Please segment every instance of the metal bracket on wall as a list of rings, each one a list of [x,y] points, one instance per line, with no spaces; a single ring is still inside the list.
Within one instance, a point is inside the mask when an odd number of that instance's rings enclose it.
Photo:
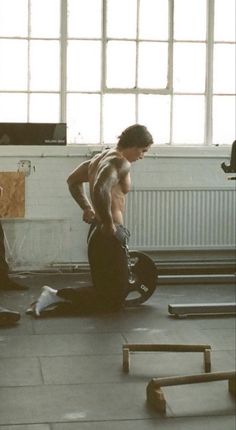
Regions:
[[[25,173],[25,176],[29,176],[31,172],[31,161],[29,160],[20,160],[18,163],[18,172],[22,172]]]

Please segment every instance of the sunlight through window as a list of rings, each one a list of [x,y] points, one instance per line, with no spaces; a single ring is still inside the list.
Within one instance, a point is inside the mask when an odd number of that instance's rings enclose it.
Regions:
[[[136,122],[145,123],[152,132],[157,145],[212,145],[231,144],[235,137],[235,0],[49,0],[0,0],[0,121],[19,122],[67,122],[68,144],[114,144],[117,140],[117,135],[128,125]]]

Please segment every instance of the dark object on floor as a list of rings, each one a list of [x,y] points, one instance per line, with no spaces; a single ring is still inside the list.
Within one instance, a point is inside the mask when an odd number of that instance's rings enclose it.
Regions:
[[[11,310],[4,308],[0,306],[0,327],[5,326],[13,325],[20,320],[20,313],[15,311],[11,311]]]
[[[29,288],[28,286],[20,284],[9,278],[5,278],[7,279],[1,279],[0,284],[0,290],[8,291],[10,290],[21,291],[28,290]]]

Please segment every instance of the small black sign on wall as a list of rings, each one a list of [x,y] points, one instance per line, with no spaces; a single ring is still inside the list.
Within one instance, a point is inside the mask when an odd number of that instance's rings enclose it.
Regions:
[[[66,123],[0,123],[0,145],[66,145]]]

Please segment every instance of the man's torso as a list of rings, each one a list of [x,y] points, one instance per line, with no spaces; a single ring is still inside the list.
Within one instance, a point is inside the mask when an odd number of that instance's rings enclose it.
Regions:
[[[118,183],[112,187],[111,192],[111,210],[112,214],[113,222],[117,224],[123,224],[123,216],[125,204],[125,194],[127,194],[130,189],[131,184],[129,171],[125,176],[120,179]],[[89,180],[91,200],[94,206],[93,191],[94,185],[101,171],[105,168],[111,163],[118,160],[122,165],[122,158],[118,151],[114,150],[107,150],[102,153],[95,156],[91,161],[89,167]],[[95,212],[99,219],[95,206],[94,208]]]

